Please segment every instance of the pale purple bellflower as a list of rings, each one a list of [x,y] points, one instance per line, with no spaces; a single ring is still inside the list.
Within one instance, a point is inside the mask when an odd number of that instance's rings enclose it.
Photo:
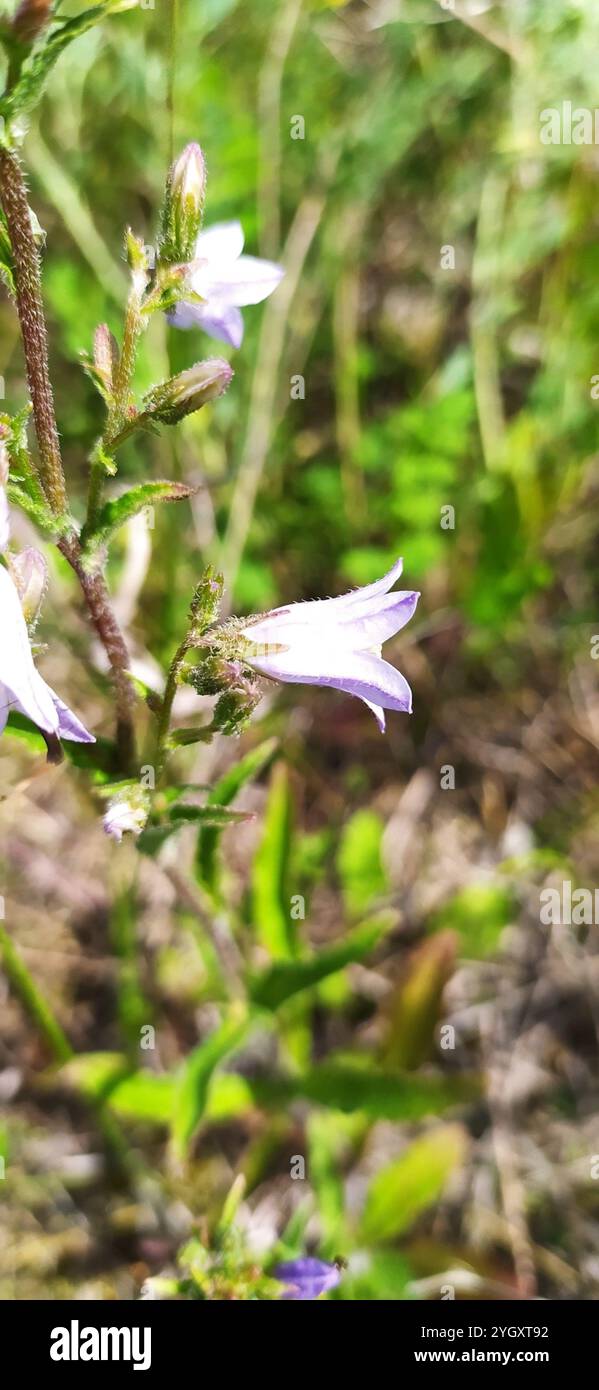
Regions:
[[[17,590],[7,570],[0,565],[0,735],[4,730],[9,713],[14,710],[24,714],[46,735],[78,742],[95,742],[94,738],[72,712],[59,698],[38,672],[33,661],[26,622]]]
[[[412,693],[404,676],[381,657],[381,644],[403,629],[414,613],[420,594],[412,591],[389,592],[403,570],[400,558],[382,579],[337,598],[296,603],[276,609],[243,625],[240,632],[252,647],[243,653],[243,659],[258,672],[276,681],[327,686],[361,698],[374,713],[382,733],[385,729],[385,709],[407,712],[412,711]]]
[[[304,1301],[317,1299],[323,1294],[336,1287],[340,1281],[340,1272],[338,1264],[330,1264],[313,1257],[306,1256],[278,1265],[274,1271],[274,1277],[285,1285],[284,1300]]]
[[[243,254],[244,234],[240,223],[235,221],[215,225],[199,233],[196,244],[195,259],[190,269],[189,286],[204,302],[182,301],[166,315],[170,324],[181,329],[201,328],[208,335],[237,349],[242,344],[244,328],[240,307],[261,303],[274,291],[284,274],[283,268],[276,263]]]

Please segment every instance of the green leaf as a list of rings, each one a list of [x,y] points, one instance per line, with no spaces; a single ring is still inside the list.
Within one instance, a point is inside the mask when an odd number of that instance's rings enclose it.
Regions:
[[[436,913],[430,923],[430,930],[449,927],[458,932],[460,936],[462,953],[471,958],[484,957],[497,949],[501,933],[513,918],[514,906],[513,893],[503,884],[472,884],[455,895],[450,902]]]
[[[350,915],[355,916],[367,910],[375,898],[380,896],[386,891],[388,886],[381,860],[381,844],[384,826],[379,816],[371,810],[363,809],[353,815],[345,825],[337,857],[337,867],[341,880],[346,908]]]
[[[168,819],[162,824],[148,826],[142,833],[137,842],[138,849],[145,854],[154,856],[168,838],[185,824],[201,822],[206,825],[216,827],[221,830],[231,825],[243,823],[253,818],[253,813],[237,813],[220,806],[190,806],[181,804],[170,807],[167,813]]]
[[[262,840],[254,858],[252,877],[252,908],[254,928],[258,940],[274,958],[289,958],[296,954],[296,940],[290,912],[291,904],[288,881],[291,837],[291,823],[292,811],[287,768],[282,765],[275,769],[272,777]]]
[[[204,1114],[210,1080],[215,1069],[223,1059],[240,1045],[247,1033],[250,1021],[245,1013],[240,1016],[239,1008],[235,1010],[206,1041],[200,1044],[188,1057],[179,1081],[172,1124],[172,1132],[174,1151],[180,1157],[184,1156]]]
[[[396,1238],[412,1225],[421,1213],[437,1201],[454,1169],[462,1163],[467,1149],[467,1134],[461,1125],[446,1125],[434,1129],[423,1137],[413,1142],[399,1159],[376,1174],[369,1187],[360,1230],[360,1238],[369,1244]]]
[[[144,995],[141,982],[136,935],[137,910],[139,905],[134,891],[128,886],[126,890],[117,893],[110,911],[110,929],[111,941],[118,960],[117,989],[117,1000],[119,1019],[123,1034],[127,1041],[132,1056],[136,1055],[142,1035],[141,1029],[152,1019],[152,1009]]]
[[[316,1197],[321,1235],[321,1252],[326,1257],[333,1257],[343,1248],[345,1236],[345,1197],[343,1175],[344,1163],[354,1144],[364,1135],[367,1124],[361,1116],[344,1117],[337,1113],[315,1108],[308,1117],[306,1127],[308,1146],[308,1170],[311,1187]]]
[[[56,1076],[69,1087],[91,1100],[97,1101],[106,1098],[130,1070],[130,1063],[123,1053],[111,1052],[91,1052],[73,1057],[51,1074],[50,1079],[54,1080]]]
[[[443,990],[454,969],[458,939],[455,933],[445,931],[426,941],[413,953],[408,963],[407,972],[385,1001],[385,1012],[389,1022],[384,1047],[384,1059],[388,1066],[404,1070],[414,1069],[427,1059],[433,1048],[436,1027],[440,1012]]]
[[[213,735],[213,730],[211,725],[207,725],[202,727],[194,727],[182,728],[171,731],[168,738],[168,746],[174,748],[190,746],[199,742],[211,742]]]
[[[471,1100],[480,1093],[480,1084],[476,1078],[449,1077],[445,1078],[387,1074],[373,1067],[372,1063],[367,1067],[347,1062],[325,1061],[295,1080],[296,1093],[316,1102],[347,1113],[361,1111],[375,1118],[394,1120],[417,1120]]]
[[[226,771],[211,791],[207,803],[229,806],[242,788],[261,774],[275,756],[277,749],[277,740],[269,739],[253,749]],[[218,869],[217,860],[217,851],[220,839],[220,833],[218,827],[203,827],[199,833],[196,854],[196,874],[201,883],[212,891],[216,890]]]
[[[171,502],[185,499],[193,495],[195,489],[183,483],[163,481],[144,484],[129,490],[117,498],[112,499],[105,503],[92,530],[83,529],[81,537],[82,544],[86,550],[92,550],[105,543],[114,532],[147,507],[160,501]]]
[[[109,740],[99,737],[93,745],[66,740],[61,745],[62,752],[68,761],[76,767],[88,770],[97,775],[94,780],[104,780],[115,766],[115,745]],[[46,753],[47,746],[42,734],[25,716],[16,711],[11,711],[8,717],[5,733],[13,735],[29,746],[34,753]]]
[[[7,492],[8,498],[11,504],[19,507],[39,529],[49,535],[54,536],[60,528],[55,515],[48,506],[43,496],[33,496],[31,486],[23,481],[12,478],[8,481]]]
[[[139,1071],[125,1078],[116,1085],[110,1096],[110,1107],[119,1117],[159,1125],[170,1125],[174,1111],[177,1088],[177,1081],[173,1076],[156,1074],[149,1071]]]
[[[309,958],[296,961],[280,961],[250,981],[250,997],[257,1006],[274,1010],[294,995],[313,986],[351,963],[359,961],[369,954],[389,927],[389,923],[380,920],[365,925],[353,931],[343,940]]]
[[[362,1259],[356,1270],[350,1268],[343,1277],[337,1296],[342,1301],[399,1301],[406,1297],[406,1287],[414,1277],[414,1272],[405,1256],[394,1250],[384,1248],[369,1252],[367,1258]]]
[[[40,99],[47,78],[64,49],[81,34],[93,27],[111,12],[128,7],[122,0],[103,0],[103,2],[66,21],[61,21],[52,27],[43,31],[39,39],[23,61],[16,81],[0,101],[0,114],[7,121],[13,121],[15,117],[32,110]]]

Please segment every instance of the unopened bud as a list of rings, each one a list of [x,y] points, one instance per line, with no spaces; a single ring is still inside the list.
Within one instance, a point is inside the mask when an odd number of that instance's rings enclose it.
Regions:
[[[41,553],[31,546],[10,557],[10,573],[18,593],[25,620],[29,628],[34,627],[40,612],[47,585],[48,571],[46,562]]]
[[[230,661],[220,655],[208,655],[200,664],[187,672],[185,679],[200,695],[213,695],[220,694],[230,688],[239,684],[243,677],[243,669],[240,662]]]
[[[144,399],[144,412],[153,419],[161,423],[174,424],[224,393],[233,377],[233,370],[225,360],[216,358],[206,360],[197,364],[153,388]]]
[[[171,167],[167,180],[162,216],[159,257],[161,261],[166,263],[187,262],[194,260],[196,243],[202,220],[206,181],[206,172],[204,156],[198,143],[189,143]]]
[[[261,690],[249,680],[244,678],[239,684],[223,693],[218,699],[213,716],[213,727],[225,735],[239,735],[246,726],[253,711],[261,697]]]
[[[118,362],[118,345],[107,324],[101,322],[95,330],[93,344],[93,357],[95,369],[102,378],[108,389],[112,385],[113,375]]]
[[[205,569],[201,579],[195,590],[191,606],[192,629],[197,633],[204,632],[209,626],[215,622],[218,615],[224,587],[224,579],[222,574],[215,571],[212,565],[208,565]]]

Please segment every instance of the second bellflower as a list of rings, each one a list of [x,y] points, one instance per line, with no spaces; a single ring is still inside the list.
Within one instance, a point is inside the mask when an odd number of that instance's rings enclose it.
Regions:
[[[361,698],[373,712],[383,733],[385,728],[385,709],[411,713],[412,704],[411,690],[403,675],[381,657],[381,645],[403,628],[415,611],[420,593],[412,591],[391,591],[402,570],[400,558],[387,574],[378,581],[336,598],[298,603],[276,609],[243,625],[240,631],[251,647],[243,652],[243,659],[258,672],[276,681],[327,686]]]
[[[283,268],[274,262],[242,254],[244,243],[244,234],[240,222],[234,221],[214,225],[198,234],[194,261],[190,269],[189,286],[202,302],[183,301],[168,313],[168,320],[173,326],[184,329],[199,327],[210,336],[237,349],[242,345],[244,328],[240,307],[261,303],[274,291],[284,274]]]

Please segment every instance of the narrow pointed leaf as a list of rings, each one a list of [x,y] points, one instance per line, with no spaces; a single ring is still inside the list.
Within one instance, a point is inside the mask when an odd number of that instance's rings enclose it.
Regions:
[[[367,1244],[394,1239],[408,1229],[423,1211],[437,1202],[450,1176],[463,1160],[467,1149],[467,1134],[461,1125],[444,1125],[436,1128],[411,1144],[400,1158],[376,1174],[369,1187],[361,1227],[361,1237]]]
[[[388,927],[388,923],[380,921],[366,924],[350,933],[340,942],[308,959],[295,961],[281,961],[274,964],[270,969],[255,977],[250,983],[250,994],[254,1004],[269,1009],[276,1009],[289,998],[302,991],[313,987],[322,980],[342,969],[349,964],[362,960],[371,952]]]
[[[177,1092],[172,1129],[173,1144],[176,1153],[181,1157],[185,1154],[204,1113],[209,1085],[214,1070],[223,1059],[240,1045],[248,1031],[249,1021],[246,1015],[241,1016],[236,1012],[226,1019],[216,1031],[190,1054],[182,1072]]]
[[[262,840],[254,859],[252,879],[252,900],[253,922],[256,937],[274,958],[290,958],[296,954],[297,945],[291,913],[291,899],[289,889],[289,869],[291,834],[291,802],[287,769],[281,766],[276,768],[272,778]]]
[[[82,542],[86,549],[94,549],[105,543],[115,531],[148,506],[158,502],[171,502],[185,499],[193,495],[194,489],[183,483],[167,481],[161,481],[144,484],[130,490],[104,504],[93,531],[82,531]]]

